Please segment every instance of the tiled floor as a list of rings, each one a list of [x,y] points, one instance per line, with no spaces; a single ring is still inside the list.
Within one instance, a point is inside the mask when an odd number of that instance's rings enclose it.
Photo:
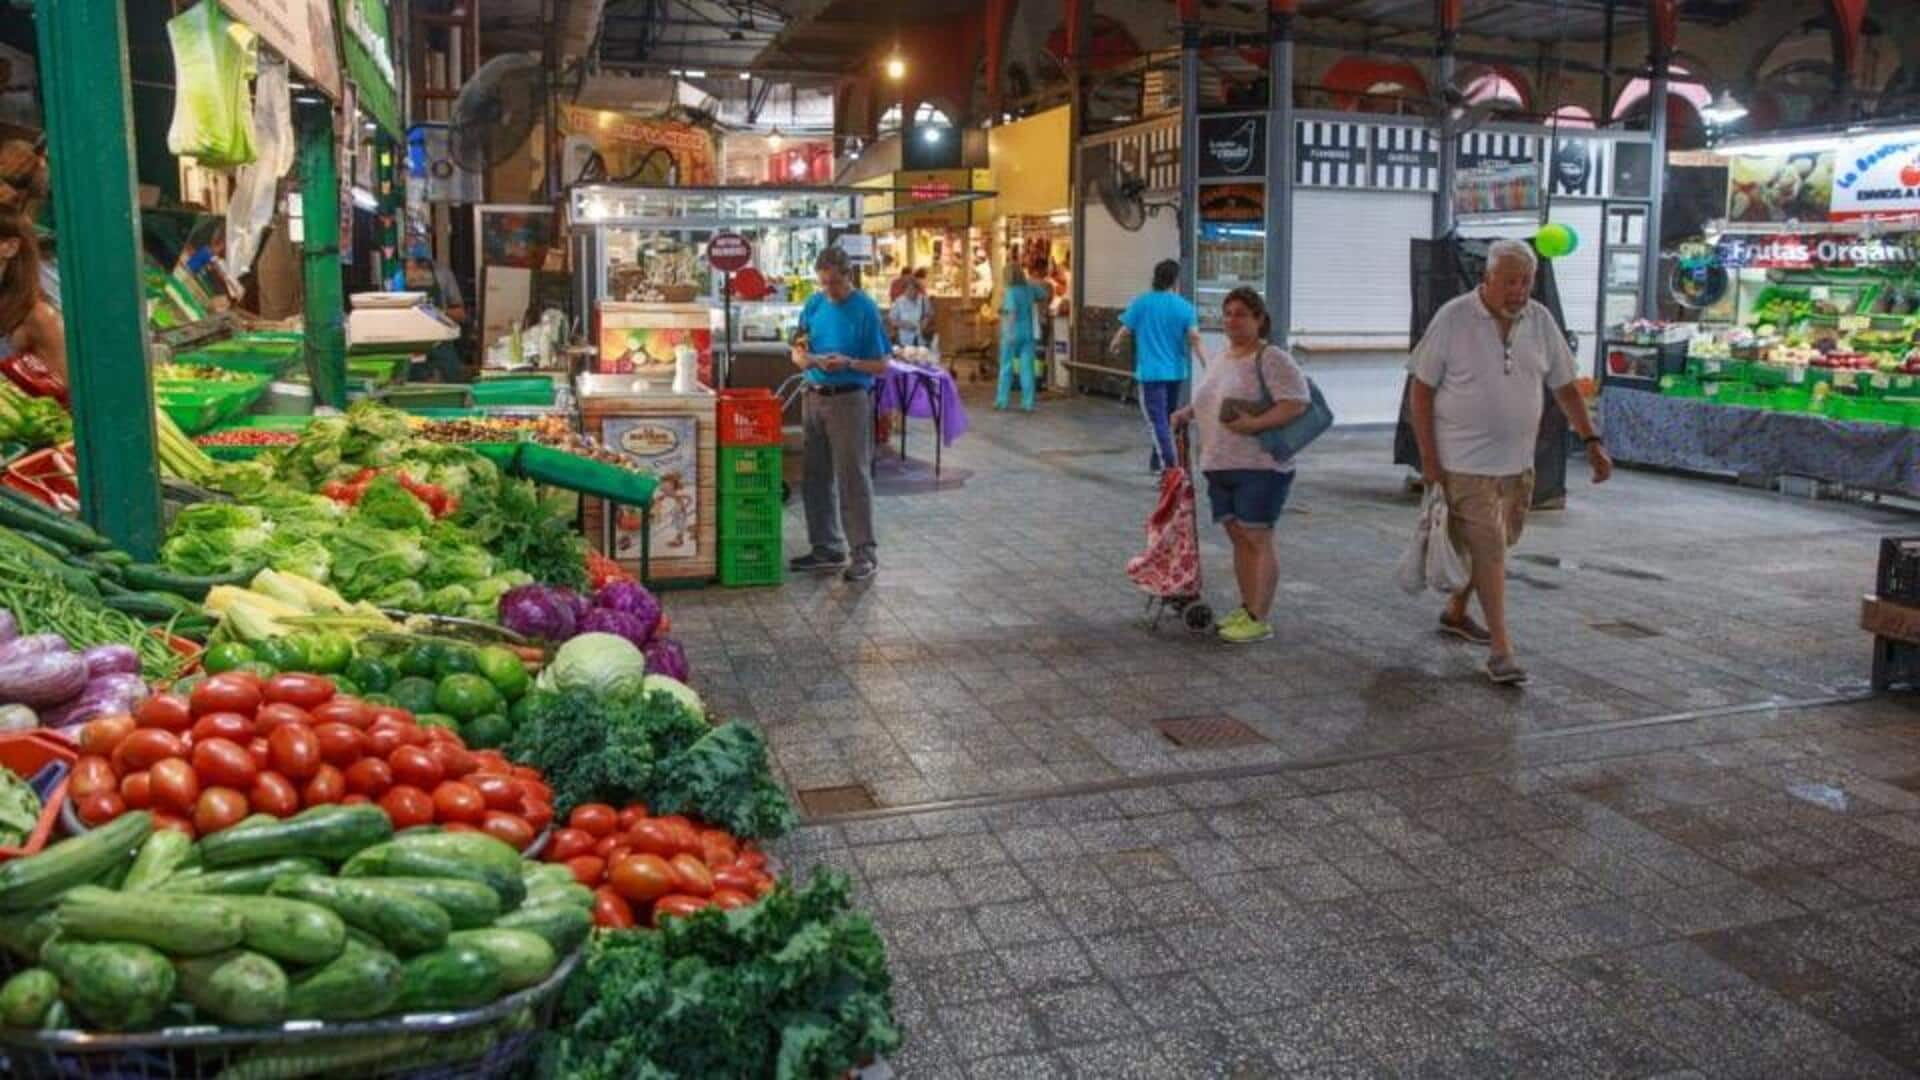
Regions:
[[[1535,516],[1512,569],[1517,626],[1533,685],[1497,692],[1476,674],[1474,652],[1433,635],[1434,597],[1407,598],[1391,580],[1414,510],[1381,432],[1330,435],[1304,465],[1281,535],[1281,633],[1273,643],[1232,652],[1167,624],[1151,633],[1123,571],[1154,500],[1137,415],[1109,401],[1047,401],[1033,418],[974,411],[975,430],[949,453],[939,486],[922,466],[881,466],[882,575],[866,587],[809,579],[775,590],[684,594],[669,601],[710,701],[767,728],[784,779],[797,790],[864,784],[881,810],[809,825],[783,846],[790,863],[833,865],[853,875],[890,944],[908,1044],[892,1063],[903,1077],[1613,1076],[1899,1076],[1920,1065],[1920,710],[1912,697],[1862,701],[1867,643],[1854,625],[1881,534],[1920,533],[1920,519],[1879,508],[1809,503],[1719,484],[1629,471],[1599,490],[1577,478],[1568,511]],[[1155,719],[1231,716],[1265,737],[1254,746],[1184,750],[1158,735]],[[1232,580],[1218,533],[1208,531],[1206,572],[1217,593]]]

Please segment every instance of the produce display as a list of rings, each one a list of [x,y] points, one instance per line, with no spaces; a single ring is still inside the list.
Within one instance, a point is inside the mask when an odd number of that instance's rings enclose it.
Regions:
[[[0,847],[18,847],[25,843],[36,827],[44,806],[38,794],[27,780],[4,768],[0,768]]]
[[[72,439],[72,422],[65,408],[55,399],[29,396],[7,379],[0,378],[0,442],[15,442],[30,448],[53,446],[68,442]]]
[[[663,641],[671,628],[661,604],[653,594],[629,578],[609,580],[589,596],[574,590],[550,586],[531,585],[514,588],[499,598],[498,621],[505,628],[526,638],[559,644],[588,633],[608,633],[622,638],[644,651]],[[649,657],[650,669],[684,681],[686,677],[684,656],[676,645],[662,644],[658,651],[662,658]]]
[[[682,815],[651,817],[644,803],[633,803],[621,810],[600,802],[574,806],[565,827],[556,831],[543,856],[548,862],[563,864],[578,884],[595,891],[593,911],[596,926],[627,930],[641,923],[658,927],[665,918],[686,916],[710,906],[729,911],[749,904],[770,892],[775,885],[764,854],[750,843],[744,845],[724,830],[704,829]]]
[[[15,499],[0,488],[0,518],[44,531],[0,527],[0,609],[11,614],[16,632],[31,635],[56,635],[77,651],[115,644],[132,649],[139,659],[138,672],[151,680],[171,678],[184,664],[183,658],[167,643],[164,635],[203,640],[213,625],[190,594],[210,587],[205,580],[183,578],[162,567],[137,564],[82,525],[47,514],[46,521],[32,519],[31,503]],[[65,543],[46,534],[57,530]],[[12,703],[0,691],[0,704]]]

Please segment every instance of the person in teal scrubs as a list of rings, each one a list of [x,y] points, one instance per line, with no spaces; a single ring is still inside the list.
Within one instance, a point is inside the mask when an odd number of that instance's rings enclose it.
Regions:
[[[1023,411],[1032,412],[1034,405],[1035,379],[1035,342],[1034,317],[1038,294],[1017,262],[1007,265],[1006,285],[1001,306],[1001,343],[996,410],[1004,410],[1008,406],[1015,362],[1019,364]]]

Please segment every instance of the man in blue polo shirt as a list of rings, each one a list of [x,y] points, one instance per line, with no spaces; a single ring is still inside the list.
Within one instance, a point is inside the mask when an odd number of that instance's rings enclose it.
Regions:
[[[814,264],[820,288],[802,308],[793,342],[792,359],[807,381],[803,405],[804,443],[803,499],[811,551],[790,561],[791,570],[807,572],[845,569],[845,579],[854,583],[872,578],[878,569],[872,514],[873,413],[871,391],[876,377],[885,374],[890,350],[881,313],[868,295],[853,288],[851,261],[838,247],[824,249]]]
[[[1135,298],[1119,317],[1122,325],[1112,342],[1116,350],[1124,349],[1126,341],[1132,340],[1141,405],[1153,445],[1149,464],[1153,472],[1178,463],[1169,416],[1180,406],[1183,387],[1190,375],[1189,358],[1203,360],[1195,308],[1174,290],[1181,268],[1177,261],[1167,259],[1154,266],[1151,290]]]

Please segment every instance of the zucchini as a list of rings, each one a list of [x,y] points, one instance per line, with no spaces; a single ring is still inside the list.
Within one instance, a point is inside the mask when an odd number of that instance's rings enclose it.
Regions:
[[[28,964],[36,962],[44,944],[56,934],[59,927],[54,907],[50,906],[31,911],[0,914],[0,947],[17,959]]]
[[[193,841],[183,832],[173,829],[162,829],[154,832],[143,842],[121,886],[124,891],[135,892],[151,890],[159,887],[178,870],[185,866],[193,855]]]
[[[350,925],[371,933],[391,950],[404,955],[440,948],[451,929],[451,919],[445,910],[429,901],[386,885],[311,875],[297,875],[279,879],[271,886],[269,895],[313,902],[329,909]]]
[[[339,955],[346,943],[346,926],[339,916],[327,907],[305,901],[263,896],[221,898],[220,903],[237,913],[242,921],[245,947],[279,960],[302,965],[325,963]]]
[[[395,956],[383,948],[364,945],[358,940],[352,940],[337,958],[294,981],[288,995],[288,1017],[332,1021],[367,1019],[388,1011],[398,999],[401,987],[402,964]]]
[[[206,1016],[226,1024],[253,1025],[276,1023],[287,1017],[289,982],[284,971],[269,957],[247,950],[233,950],[212,955],[178,961],[175,965],[179,995]]]
[[[559,961],[558,951],[542,936],[529,930],[510,928],[491,928],[456,931],[447,938],[449,947],[465,945],[479,949],[491,956],[500,968],[500,992],[511,992],[539,984],[553,972]]]
[[[551,903],[535,904],[531,902],[512,912],[502,915],[494,924],[496,928],[522,930],[540,935],[553,949],[557,955],[568,955],[587,941],[594,926],[590,911],[569,903]]]
[[[48,538],[76,551],[104,551],[113,548],[111,541],[90,527],[55,512],[27,496],[6,488],[0,488],[0,523],[21,532]]]
[[[58,904],[57,915],[61,933],[79,940],[128,942],[148,945],[170,954],[186,956],[203,955],[235,947],[245,938],[242,917],[223,903],[209,898],[157,893],[119,893],[93,886],[79,886],[69,891]]]
[[[329,861],[343,860],[391,836],[392,826],[387,814],[374,804],[354,806],[328,805],[314,807],[283,821],[271,819],[255,825],[244,822],[199,841],[203,865],[216,869],[287,856],[306,856]]]
[[[404,835],[366,849],[349,859],[340,871],[343,877],[421,877],[466,879],[486,885],[498,895],[502,910],[512,910],[525,899],[527,888],[521,876],[521,857],[509,845],[483,833],[441,833]]]
[[[395,1007],[402,1012],[439,1012],[475,1008],[493,1001],[502,989],[502,971],[499,962],[487,951],[472,945],[450,944],[408,959],[403,965],[401,991]]]
[[[59,1000],[59,980],[53,973],[43,968],[33,967],[17,973],[0,986],[0,1024],[11,1027],[28,1028],[38,1027],[53,1004]]]
[[[89,943],[57,938],[43,948],[42,964],[59,978],[65,1000],[81,1018],[94,1027],[109,1030],[134,1030],[150,1026],[163,1015],[176,987],[176,972],[165,956],[148,946],[125,942]]]
[[[64,841],[34,855],[0,864],[0,911],[23,911],[52,903],[71,888],[99,878],[117,866],[123,865],[152,831],[152,814],[144,810],[127,813],[100,827]]]
[[[303,856],[295,856],[270,860],[225,870],[211,871],[196,869],[176,874],[158,886],[160,892],[235,895],[264,895],[276,878],[296,874],[323,874],[326,868],[320,860]]]
[[[178,574],[163,565],[144,563],[133,563],[123,568],[122,577],[128,587],[137,590],[150,590],[171,593],[196,601],[204,601],[210,590],[218,586],[246,587],[259,570],[257,566],[241,572],[220,575],[196,576]]]
[[[498,896],[491,888],[478,882],[455,878],[367,877],[356,880],[388,886],[433,903],[448,913],[453,929],[472,929],[491,925],[502,913]]]

